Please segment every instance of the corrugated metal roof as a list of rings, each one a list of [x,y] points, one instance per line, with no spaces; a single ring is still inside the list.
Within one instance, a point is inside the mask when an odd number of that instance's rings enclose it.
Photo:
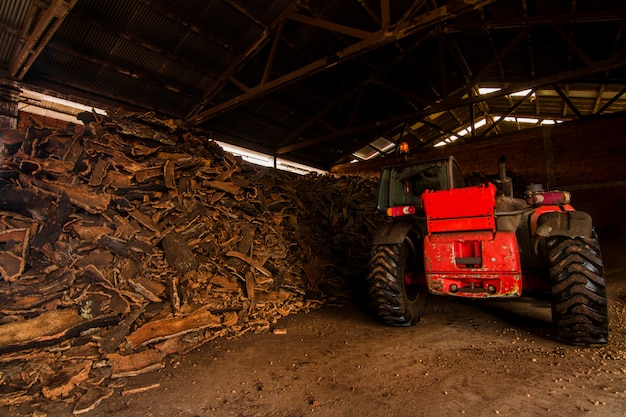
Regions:
[[[18,29],[22,27],[28,12],[31,6],[31,0],[23,0],[19,1],[9,0],[0,0],[0,23],[4,24],[10,27]]]
[[[34,87],[58,90],[64,95],[102,102],[103,106],[130,106],[134,109],[156,110],[185,120],[195,126],[230,136],[233,141],[324,168],[349,160],[352,153],[381,136],[394,141],[407,126],[415,126],[410,136],[418,146],[433,143],[471,126],[471,104],[476,120],[493,120],[510,112],[518,121],[500,124],[492,133],[511,131],[530,120],[560,117],[563,121],[586,115],[625,110],[626,62],[626,36],[622,29],[626,22],[626,4],[620,0],[573,1],[509,0],[481,0],[470,8],[466,2],[399,0],[389,2],[389,24],[384,30],[380,0],[266,0],[79,0],[67,16],[50,39],[41,38],[27,54],[36,57],[21,81]],[[29,11],[47,7],[49,2],[0,0],[0,74],[7,74]],[[513,108],[520,99],[508,93],[531,88],[538,89],[533,97]],[[476,94],[479,87],[504,88],[486,99]]]
[[[27,0],[15,2],[8,0],[0,0],[0,62],[6,65],[10,62],[15,46],[19,40],[19,36],[31,2]]]

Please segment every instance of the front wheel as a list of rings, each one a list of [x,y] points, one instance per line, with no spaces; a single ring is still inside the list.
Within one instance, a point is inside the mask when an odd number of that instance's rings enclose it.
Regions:
[[[421,246],[416,248],[414,243],[407,238],[401,244],[389,245],[378,245],[373,248],[370,264],[370,271],[367,279],[369,288],[368,292],[372,306],[375,312],[386,324],[394,326],[408,326],[413,325],[419,321],[422,312],[427,290],[423,282],[424,267],[423,260],[423,252]]]
[[[552,320],[557,339],[573,345],[587,345],[607,343],[608,333],[608,311],[602,260],[599,245],[595,233],[590,238],[555,236],[548,240],[548,255],[550,266],[550,270],[552,301]]]

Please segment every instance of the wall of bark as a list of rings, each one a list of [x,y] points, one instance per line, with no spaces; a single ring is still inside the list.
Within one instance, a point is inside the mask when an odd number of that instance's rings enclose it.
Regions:
[[[375,181],[359,177],[303,176],[249,164],[227,153],[202,132],[187,131],[174,120],[161,119],[153,114],[119,113],[108,117],[84,114],[87,123],[66,124],[59,130],[33,115],[25,129],[0,129],[0,358],[0,411],[26,403],[45,404],[60,402],[73,404],[74,415],[88,412],[122,386],[129,377],[164,368],[170,355],[183,354],[215,339],[262,331],[285,332],[277,326],[279,318],[326,304],[342,304],[363,287],[372,233],[378,226],[375,211]]]

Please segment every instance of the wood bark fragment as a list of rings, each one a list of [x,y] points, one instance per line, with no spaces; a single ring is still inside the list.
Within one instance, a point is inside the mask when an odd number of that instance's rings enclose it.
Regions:
[[[78,220],[71,223],[65,225],[66,230],[70,230],[74,232],[78,237],[84,241],[88,241],[93,242],[98,240],[102,237],[106,235],[110,235],[114,233],[114,231],[110,226],[106,224],[102,225],[86,225],[82,220]]]
[[[32,245],[38,249],[47,243],[53,244],[58,238],[62,231],[64,225],[71,212],[72,208],[67,194],[62,194],[57,203],[49,209],[48,220],[40,232],[35,237],[32,242]]]
[[[259,292],[257,295],[257,301],[260,303],[278,303],[283,302],[290,298],[292,294],[286,291],[274,291],[269,293],[265,293]]]
[[[92,411],[103,401],[109,398],[114,394],[115,390],[112,388],[95,385],[92,385],[87,388],[87,392],[78,399],[73,409],[73,415],[80,415]]]
[[[51,337],[64,332],[71,328],[71,327],[84,321],[79,315],[77,310],[70,309],[46,312],[37,317],[19,322],[9,323],[0,326],[0,350],[5,349],[13,345],[18,345],[44,337]]]
[[[115,189],[126,188],[130,188],[131,186],[132,175],[129,175],[118,172],[112,170],[108,170],[102,182],[106,187],[111,187]]]
[[[138,253],[134,251],[128,246],[128,242],[121,239],[116,238],[112,236],[102,236],[97,242],[98,244],[116,254],[122,257],[130,258],[138,261],[141,257]]]
[[[44,218],[52,200],[49,195],[44,195],[39,189],[33,188],[27,188],[11,185],[6,185],[0,189],[0,209],[14,212],[29,216]]]
[[[177,276],[172,278],[169,282],[169,293],[170,303],[172,307],[175,312],[179,312],[181,307],[181,301],[178,288],[179,283],[179,279]]]
[[[75,309],[46,312],[35,318],[26,320],[24,322],[8,323],[0,326],[0,354],[21,350],[38,348],[51,345],[63,340],[77,336],[85,330],[116,324],[120,321],[117,315],[112,314],[96,317],[91,320],[84,320]]]
[[[120,346],[123,342],[130,329],[138,318],[143,313],[143,309],[136,309],[129,314],[114,328],[109,330],[109,332],[105,334],[101,343],[101,348],[105,354],[117,352]]]
[[[210,283],[226,290],[232,292],[238,293],[241,289],[240,285],[236,282],[232,281],[228,278],[224,276],[220,275],[216,275],[210,279]]]
[[[141,327],[127,337],[127,340],[133,348],[143,345],[179,336],[190,332],[207,328],[214,328],[221,327],[221,319],[210,312],[203,309],[201,309],[186,317],[164,319],[152,321]]]
[[[24,271],[26,264],[26,252],[29,245],[29,239],[30,233],[29,229],[23,228],[11,229],[0,231],[0,245],[4,248],[4,252],[0,252],[0,274],[5,281],[11,282],[17,280]]]
[[[164,171],[162,167],[151,167],[147,168],[134,172],[134,176],[139,183],[143,183],[153,178],[162,176]]]
[[[272,273],[261,265],[260,263],[236,251],[230,251],[225,254],[228,256],[237,258],[247,263],[256,269],[267,277],[271,277]]]
[[[169,265],[176,269],[179,273],[184,274],[190,271],[198,270],[198,261],[195,255],[191,249],[186,243],[186,242],[179,237],[170,233],[162,241],[163,250],[165,251],[165,257]]]
[[[163,168],[165,185],[169,188],[174,190],[176,189],[175,172],[175,164],[173,161],[167,160]]]
[[[54,192],[60,195],[66,193],[72,203],[90,213],[95,214],[101,213],[105,211],[109,205],[111,200],[111,195],[104,193],[94,193],[90,190],[84,187],[79,186],[56,183],[49,181],[37,180],[33,180],[33,184],[38,187],[45,190]]]
[[[160,297],[155,294],[143,283],[130,279],[129,278],[128,282],[133,288],[136,292],[142,296],[147,300],[151,302],[158,303],[162,301]]]
[[[233,326],[237,324],[239,320],[239,315],[235,312],[228,312],[224,314],[224,316],[223,325],[229,327]]]
[[[122,390],[121,395],[124,396],[131,395],[139,393],[141,393],[154,389],[161,387],[160,383],[155,383],[145,386],[139,387],[126,389]]]
[[[83,381],[87,379],[92,366],[92,361],[80,361],[82,362],[68,364],[64,366],[60,373],[56,374],[49,380],[46,383],[42,389],[43,396],[49,399],[57,399],[69,396],[72,390]]]
[[[143,213],[137,209],[136,209],[129,212],[129,215],[139,222],[142,225],[146,227],[155,233],[160,234],[161,232],[157,224],[155,224],[153,220],[148,216]]]
[[[208,187],[216,189],[227,192],[233,195],[238,195],[241,191],[241,187],[236,185],[231,182],[217,181],[206,181],[204,185],[208,186]]]
[[[248,299],[250,300],[251,306],[253,306],[256,304],[255,287],[256,285],[254,275],[252,272],[247,272],[245,276],[246,287],[246,291]]]
[[[143,170],[147,167],[145,165],[127,157],[123,152],[109,145],[97,142],[93,140],[84,140],[85,148],[96,153],[102,153],[111,156],[110,162],[119,169],[131,173]]]
[[[91,176],[89,180],[88,185],[95,187],[101,185],[103,180],[104,179],[111,164],[111,160],[100,158],[96,163],[92,171]]]
[[[123,355],[116,353],[107,354],[107,360],[110,364],[112,368],[112,378],[119,378],[131,376],[135,376],[156,370],[161,369],[166,365],[161,362],[163,354],[157,350],[153,349],[149,349],[140,352],[127,355]]]

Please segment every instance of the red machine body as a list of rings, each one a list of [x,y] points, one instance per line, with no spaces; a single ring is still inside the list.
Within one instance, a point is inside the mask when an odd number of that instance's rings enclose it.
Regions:
[[[522,275],[517,240],[514,232],[506,231],[496,231],[495,210],[495,199],[496,189],[492,183],[485,187],[470,187],[439,191],[427,191],[422,195],[423,203],[427,216],[427,234],[424,238],[424,257],[425,275],[429,291],[435,293],[468,297],[493,297],[520,296],[522,292]]]

